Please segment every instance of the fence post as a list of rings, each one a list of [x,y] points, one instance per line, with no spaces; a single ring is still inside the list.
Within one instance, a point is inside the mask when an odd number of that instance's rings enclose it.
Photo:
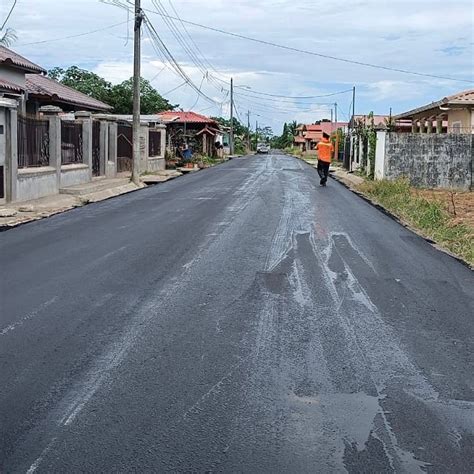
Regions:
[[[6,191],[5,196],[7,202],[12,202],[17,200],[18,195],[17,191],[18,161],[18,113],[16,105],[4,110],[7,112],[6,119],[6,144],[5,163],[6,185]]]
[[[89,180],[93,179],[92,178],[92,132],[92,120],[91,113],[86,111],[80,111],[75,113],[75,118],[82,121],[83,145],[83,164],[87,165],[89,173]]]
[[[160,156],[164,158],[165,158],[166,150],[166,126],[161,124],[162,125],[157,125],[157,129],[159,129],[161,134],[161,143]]]
[[[117,173],[117,146],[118,130],[118,126],[117,122],[113,121],[108,124],[109,129],[108,136],[108,161],[106,165],[106,177],[115,177]]]
[[[149,171],[148,156],[149,158],[149,128],[148,124],[143,124],[143,122],[140,126],[139,140],[140,158],[140,168],[141,172]]]
[[[386,142],[387,132],[384,130],[378,130],[376,133],[377,137],[377,141],[375,157],[375,161],[374,180],[381,180],[385,178],[385,171],[386,173],[385,164],[385,156]]]
[[[49,122],[49,166],[55,168],[57,181],[56,188],[56,192],[59,192],[61,177],[61,120],[59,115],[62,111],[61,108],[54,106],[43,106],[38,110],[46,116]]]
[[[109,129],[108,122],[104,120],[100,120],[100,153],[99,176],[105,176],[106,172],[108,157],[109,135],[108,137]]]

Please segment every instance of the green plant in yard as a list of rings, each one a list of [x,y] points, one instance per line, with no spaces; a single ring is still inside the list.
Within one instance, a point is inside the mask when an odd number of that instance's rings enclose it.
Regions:
[[[414,193],[411,188],[408,179],[401,179],[393,181],[367,181],[359,187],[360,191],[410,225],[420,230],[426,236],[461,257],[474,266],[474,228],[464,224],[452,224],[450,215],[444,210],[439,202],[429,200]]]

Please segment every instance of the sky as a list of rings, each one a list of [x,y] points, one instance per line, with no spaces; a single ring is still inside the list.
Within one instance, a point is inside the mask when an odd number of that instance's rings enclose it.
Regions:
[[[244,123],[250,110],[250,123],[271,126],[278,135],[285,120],[309,123],[331,116],[331,110],[337,102],[338,119],[346,121],[351,113],[352,92],[311,99],[281,98],[272,95],[293,97],[322,96],[356,88],[355,114],[377,114],[400,113],[463,90],[474,88],[474,3],[470,0],[298,0],[154,0],[141,0],[147,18],[184,72],[209,99],[203,98],[188,84],[179,87],[184,81],[158,52],[146,28],[143,35],[142,52],[142,76],[152,81],[152,85],[173,104],[209,115],[230,115],[229,79],[234,78],[237,117]],[[18,40],[10,47],[45,68],[77,66],[94,72],[114,83],[129,79],[133,70],[133,24],[127,10],[96,0],[18,0],[7,26],[15,29]],[[427,74],[451,77],[460,81],[425,77],[367,67],[287,50],[257,43],[174,21],[178,33],[172,31],[161,16],[156,14],[157,2],[170,15],[204,25],[263,40],[331,56]],[[0,0],[0,19],[5,18],[15,0]],[[65,39],[83,33],[80,37]]]

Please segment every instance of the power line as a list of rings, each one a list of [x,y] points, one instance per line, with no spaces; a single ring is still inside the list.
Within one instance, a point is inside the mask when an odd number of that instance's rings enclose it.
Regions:
[[[330,93],[318,95],[310,96],[292,96],[273,94],[265,92],[259,91],[243,86],[235,86],[236,89],[243,89],[249,93],[252,94],[262,95],[276,98],[295,99],[308,99],[321,98],[333,96],[342,94],[352,92],[352,88],[346,90]],[[215,79],[227,84],[227,81],[222,80],[218,78]]]
[[[80,37],[99,32],[114,28],[128,23],[128,20],[116,24],[110,25],[106,27],[85,32],[74,35],[51,39],[34,42],[17,44],[20,46],[25,46],[41,44],[45,43],[58,41],[75,38]]]
[[[337,61],[366,67],[419,76],[466,83],[474,83],[474,80],[460,79],[447,76],[443,76],[402,69],[358,61],[324,54],[313,51],[297,48],[264,40],[259,39],[209,26],[186,20],[181,19],[181,21],[187,24],[219,33],[230,36],[286,50]],[[150,10],[147,11],[163,16],[161,13]],[[177,19],[169,15],[168,15],[168,18]]]
[[[158,34],[156,30],[151,22],[147,16],[145,16],[145,25],[149,34],[152,38],[152,43],[154,46],[155,50],[159,49],[169,60],[171,65],[177,74],[183,78],[187,84],[195,90],[199,94],[208,101],[215,104],[218,104],[218,102],[208,96],[199,89],[192,81],[189,77],[184,71],[173,56]]]
[[[188,83],[185,81],[179,85],[168,91],[163,94],[163,97],[179,89]]]
[[[2,31],[6,25],[16,6],[18,0],[14,0],[14,3],[13,3],[11,8],[4,22],[0,28],[0,31]]]

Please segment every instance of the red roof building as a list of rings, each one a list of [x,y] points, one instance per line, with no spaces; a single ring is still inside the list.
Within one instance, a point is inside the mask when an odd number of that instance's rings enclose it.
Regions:
[[[206,116],[190,111],[167,111],[165,112],[161,112],[157,114],[161,119],[165,123],[176,123],[199,124],[207,124],[216,126],[218,125],[216,121]]]

